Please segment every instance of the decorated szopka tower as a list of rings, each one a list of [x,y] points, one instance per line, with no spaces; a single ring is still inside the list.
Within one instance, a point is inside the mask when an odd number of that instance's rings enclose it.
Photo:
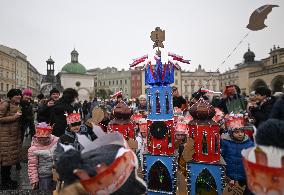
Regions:
[[[154,48],[158,47],[156,53],[155,60],[156,61],[154,65],[148,62],[145,68],[145,85],[147,85],[147,104],[148,114],[147,123],[148,127],[147,132],[147,147],[148,153],[144,155],[144,178],[147,183],[148,189],[147,195],[156,194],[176,194],[176,160],[174,154],[174,127],[173,116],[172,93],[172,87],[170,86],[174,81],[174,64],[172,63],[163,64],[161,60],[161,52],[159,47],[164,47],[163,42],[165,39],[165,31],[162,31],[158,26],[151,34],[151,38],[154,43]]]
[[[191,161],[187,162],[187,174],[188,190],[188,194],[215,194],[221,195],[225,184],[225,172],[224,165],[221,161],[220,148],[220,140],[219,125],[211,119],[215,116],[215,110],[212,105],[201,98],[190,108],[190,113],[193,119],[189,124],[189,135],[194,141],[194,153],[193,157]]]

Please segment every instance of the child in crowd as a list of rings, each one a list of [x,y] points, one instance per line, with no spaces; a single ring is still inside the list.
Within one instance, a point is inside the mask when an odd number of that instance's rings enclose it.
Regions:
[[[54,150],[56,149],[58,138],[52,135],[51,136],[52,129],[49,125],[44,122],[40,123],[36,126],[36,133],[32,140],[31,146],[28,151],[28,174],[30,182],[32,189],[47,190],[52,190],[56,187],[52,179],[53,156]]]
[[[175,155],[177,156],[178,162],[178,168],[181,173],[185,175],[186,175],[186,163],[184,159],[183,158],[182,154],[184,150],[184,146],[187,140],[188,134],[188,129],[187,124],[183,116],[180,116],[177,120],[177,122],[175,126]]]
[[[226,175],[228,176],[231,181],[230,183],[234,183],[238,181],[238,183],[242,186],[246,184],[246,178],[243,164],[242,159],[241,151],[248,148],[253,146],[254,144],[244,132],[243,127],[244,129],[245,120],[243,115],[241,114],[230,114],[230,116],[227,116],[225,120],[225,127],[228,132],[228,133],[222,135],[221,144],[221,154],[225,161],[227,165],[226,170]]]
[[[147,128],[148,128],[147,124],[147,120],[144,118],[140,118],[138,124],[139,129],[136,138],[136,140],[138,144],[138,148],[136,152],[139,163],[140,166],[143,167],[143,153],[144,155],[147,151],[147,137],[146,139],[147,133]]]
[[[79,112],[75,112],[68,115],[66,113],[67,127],[64,134],[59,138],[59,143],[66,144],[64,145],[69,145],[73,146],[76,150],[80,151],[83,149],[79,143],[77,138],[76,133],[83,134],[81,135],[86,135],[89,139],[93,141],[95,138],[96,140],[96,136],[92,130],[92,124],[87,122],[86,123],[86,124],[81,125],[81,117]]]

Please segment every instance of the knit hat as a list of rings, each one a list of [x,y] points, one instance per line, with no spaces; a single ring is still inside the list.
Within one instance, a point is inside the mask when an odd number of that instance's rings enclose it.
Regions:
[[[284,121],[276,119],[270,119],[264,122],[258,127],[255,138],[256,142],[258,145],[267,146],[273,146],[279,148],[284,149]]]
[[[32,96],[32,90],[27,88],[23,90],[22,95],[31,96]]]
[[[42,94],[37,95],[37,99],[41,100],[44,99],[44,94],[40,93]]]
[[[70,103],[72,103],[75,99],[76,98],[78,97],[78,93],[75,89],[71,88],[68,88],[64,90],[63,93],[62,98],[65,102]]]
[[[51,88],[53,89],[50,91],[50,96],[54,93],[60,93],[58,89],[54,88]]]
[[[8,91],[7,96],[9,99],[13,98],[13,97],[18,95],[22,95],[22,93],[20,89],[12,89]]]

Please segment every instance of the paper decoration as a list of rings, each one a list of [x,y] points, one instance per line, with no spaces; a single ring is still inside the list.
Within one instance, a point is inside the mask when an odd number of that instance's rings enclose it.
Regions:
[[[81,117],[80,113],[76,113],[77,112],[73,113],[69,113],[71,114],[65,113],[66,117],[67,124],[70,125],[76,126],[81,124]]]
[[[272,8],[276,7],[280,7],[277,5],[269,5],[269,4],[260,7],[254,11],[251,15],[249,20],[249,24],[247,26],[248,29],[255,31],[265,29],[263,28],[267,27],[264,22],[268,15],[272,10]]]
[[[137,159],[133,151],[121,148],[118,152],[119,156],[108,166],[102,165],[96,168],[98,174],[94,177],[90,177],[86,171],[78,169],[73,172],[80,178],[80,182],[88,192],[95,194],[110,194],[118,190],[126,181],[135,167],[138,167],[137,163]],[[121,153],[120,150],[125,150]]]
[[[43,122],[42,123],[38,123],[36,126],[36,131],[35,136],[38,137],[47,137],[51,135],[52,131],[52,127],[47,124],[48,123]]]
[[[92,118],[91,118],[86,121],[92,124],[96,124],[96,125],[100,123],[104,118],[104,111],[100,108],[94,108],[92,111]]]
[[[153,48],[158,47],[164,48],[163,41],[165,41],[165,30],[163,30],[159,27],[156,27],[154,32],[153,30],[151,33],[150,39],[151,37],[151,39],[154,43]]]
[[[283,156],[282,159],[283,167],[269,167],[268,164],[268,159],[266,154],[260,149],[256,149],[253,151],[254,148],[250,148],[242,151],[243,161],[244,166],[247,178],[247,183],[250,190],[251,191],[256,194],[284,194],[284,169]],[[255,156],[256,162],[252,162],[248,160],[248,155],[249,157],[250,152],[255,152]]]

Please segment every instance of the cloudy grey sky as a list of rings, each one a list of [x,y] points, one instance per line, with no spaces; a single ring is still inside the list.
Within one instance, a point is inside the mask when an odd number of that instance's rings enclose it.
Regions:
[[[46,71],[46,61],[51,55],[55,62],[57,72],[61,70],[62,66],[70,61],[70,54],[74,46],[79,53],[79,60],[87,69],[101,67],[114,66],[120,68],[128,68],[132,58],[140,57],[145,54],[153,54],[152,43],[149,37],[151,32],[157,25],[166,31],[165,52],[170,51],[176,53],[192,60],[192,65],[182,65],[183,69],[193,70],[200,64],[207,70],[215,71],[216,68],[249,30],[246,27],[251,13],[257,8],[265,4],[277,4],[281,7],[273,9],[265,22],[268,27],[261,31],[251,32],[230,59],[221,67],[222,71],[231,67],[243,60],[243,55],[247,50],[249,44],[256,55],[256,59],[266,58],[271,48],[274,44],[284,48],[284,2],[280,0],[272,0],[268,1],[260,0],[199,0],[145,0],[141,1],[135,0],[48,0],[0,0],[0,44],[17,49],[28,56],[28,60],[44,75]]]

